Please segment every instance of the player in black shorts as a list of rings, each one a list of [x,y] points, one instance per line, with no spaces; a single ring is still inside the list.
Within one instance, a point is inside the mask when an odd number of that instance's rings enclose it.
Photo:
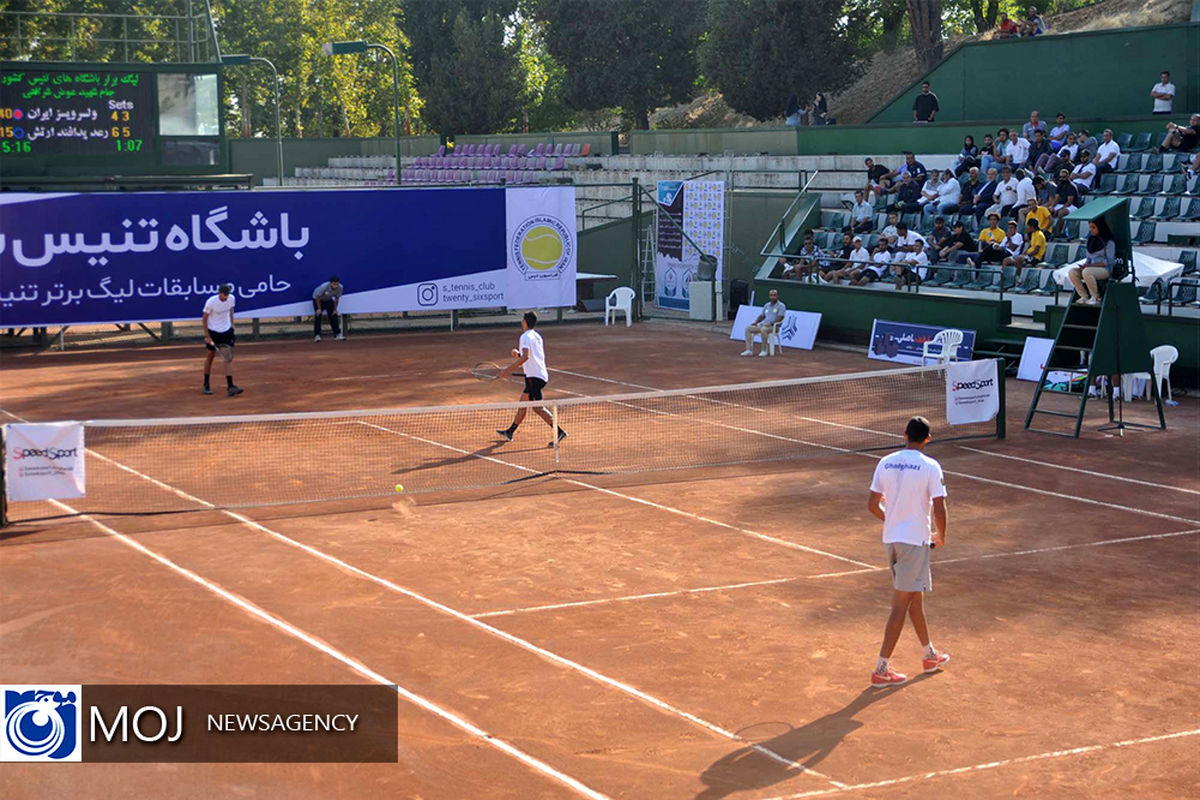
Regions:
[[[232,286],[228,284],[221,284],[217,294],[208,299],[203,310],[202,321],[205,332],[205,345],[207,350],[204,371],[203,394],[208,395],[213,394],[210,385],[210,375],[213,362],[218,346],[227,345],[232,348],[235,343],[235,336],[233,323],[235,299],[232,293]],[[227,396],[236,396],[244,390],[233,383],[231,358],[225,365],[227,385]]]
[[[516,360],[501,372],[501,379],[513,373],[520,367],[524,367],[525,385],[521,401],[539,401],[543,399],[543,390],[547,383],[549,377],[545,359],[544,344],[541,336],[535,329],[538,318],[534,312],[527,312],[522,319],[522,334],[517,348],[511,351]],[[511,441],[515,432],[526,416],[527,409],[523,407],[517,410],[511,425],[505,429],[498,429],[497,433],[507,441]],[[544,407],[537,407],[532,409],[547,425],[554,426],[554,418]],[[562,441],[568,434],[559,426],[557,441]],[[557,442],[551,441],[548,446],[553,447]]]

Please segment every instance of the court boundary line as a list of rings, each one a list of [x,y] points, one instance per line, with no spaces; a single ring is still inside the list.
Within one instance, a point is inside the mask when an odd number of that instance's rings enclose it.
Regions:
[[[740,743],[776,762],[826,781],[835,787],[843,785],[834,779],[745,738],[621,681],[489,624],[475,619],[467,614],[345,561],[338,557],[285,535],[230,509],[216,508],[210,503],[171,486],[89,449],[92,454],[150,482],[207,507],[281,542],[428,607],[478,628],[491,635],[625,694],[709,731],[723,738]],[[126,537],[113,529],[57,500],[52,502],[84,518],[121,539]],[[140,549],[165,563],[170,561],[137,543],[136,549]],[[605,795],[595,794],[586,796],[607,800]],[[17,419],[21,419],[10,412],[3,411]],[[198,573],[192,573],[202,580]]]
[[[240,609],[247,614],[345,665],[355,672],[379,684],[391,687],[400,696],[414,705],[427,711],[542,774],[593,800],[609,800],[608,796],[589,787],[577,779],[562,772],[449,710],[404,687],[372,669],[360,660],[325,642],[294,624],[150,548],[96,519],[87,513],[81,513],[69,505],[52,498],[49,502],[92,523],[104,533]]]
[[[885,571],[888,567],[877,566],[856,570],[768,579],[669,591],[647,593],[614,597],[482,612],[472,615],[476,618],[487,618],[562,609],[631,602],[692,594],[716,592],[775,585],[792,582],[799,582]],[[1200,533],[1199,529],[1147,535],[998,553],[992,553],[933,561],[933,565],[960,563],[1007,557],[1012,557],[1157,539],[1164,539]]]
[[[992,457],[1012,460],[1056,469],[1084,474],[1091,476],[1130,483],[1149,487],[1174,491],[1196,495],[1200,495],[1200,491],[1172,485],[1140,480],[1134,478],[1048,462],[1002,453],[997,453],[962,445],[957,445],[960,449]]]
[[[768,800],[801,800],[805,798],[827,796],[832,794],[887,787],[902,784],[1005,767],[1011,765],[1073,756],[1200,735],[1200,728],[1134,739],[1083,746],[1025,756],[1019,756],[1007,759],[871,782],[847,785],[843,788],[812,790],[773,797]]]

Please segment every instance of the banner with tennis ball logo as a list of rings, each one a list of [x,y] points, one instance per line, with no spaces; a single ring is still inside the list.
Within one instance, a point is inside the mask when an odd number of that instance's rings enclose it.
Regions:
[[[575,187],[506,188],[505,199],[506,207],[507,259],[505,300],[507,307],[515,309],[572,306],[576,303],[577,245],[575,225]]]

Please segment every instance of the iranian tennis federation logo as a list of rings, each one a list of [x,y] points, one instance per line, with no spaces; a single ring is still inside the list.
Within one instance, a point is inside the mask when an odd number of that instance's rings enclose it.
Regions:
[[[511,245],[511,258],[527,280],[557,278],[568,264],[573,254],[571,231],[557,217],[546,215],[536,215],[527,219],[519,225],[512,236]]]
[[[3,685],[4,717],[4,734],[0,739],[0,762],[81,762],[81,722],[79,713],[82,691],[81,685]]]

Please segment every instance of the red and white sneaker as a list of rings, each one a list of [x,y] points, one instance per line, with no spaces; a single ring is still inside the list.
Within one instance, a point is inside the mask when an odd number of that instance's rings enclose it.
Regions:
[[[871,687],[877,687],[897,686],[905,683],[908,679],[906,675],[897,672],[889,667],[885,672],[881,673],[877,671],[873,672],[871,676]]]
[[[925,673],[932,673],[937,671],[950,661],[950,654],[942,652],[935,652],[935,656],[932,658],[927,657],[923,658],[923,669]]]

